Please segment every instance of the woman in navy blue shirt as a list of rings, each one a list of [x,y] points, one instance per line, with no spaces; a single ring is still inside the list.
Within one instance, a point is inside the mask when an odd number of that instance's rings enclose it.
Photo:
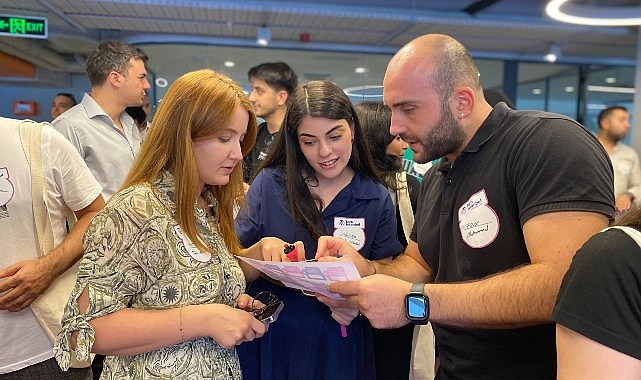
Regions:
[[[282,247],[284,242],[302,242],[307,260],[314,258],[319,237],[325,235],[342,236],[366,258],[372,260],[389,260],[403,249],[397,238],[395,210],[387,189],[380,182],[352,103],[339,87],[328,81],[313,81],[297,87],[291,96],[283,125],[261,169],[247,193],[248,208],[241,209],[236,220],[236,228],[241,244],[245,247],[260,246],[259,242],[271,239],[271,247]],[[277,295],[286,304],[277,322],[270,325],[269,332],[261,339],[238,348],[243,374],[247,379],[276,380],[290,379],[347,380],[358,379],[369,380],[376,378],[370,323],[362,316],[353,319],[342,336],[339,321],[344,321],[337,309],[333,311],[314,297],[307,296],[298,290],[284,287],[262,277],[258,277],[249,284],[247,292],[251,295],[267,290]],[[257,250],[249,249],[246,254],[252,257]],[[262,256],[266,256],[264,243]]]

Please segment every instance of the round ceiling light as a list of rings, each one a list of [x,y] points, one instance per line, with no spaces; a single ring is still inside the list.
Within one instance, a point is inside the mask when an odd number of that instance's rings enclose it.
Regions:
[[[598,26],[628,26],[641,25],[641,6],[621,6],[607,5],[570,4],[571,0],[550,0],[545,9],[548,16],[559,21],[576,24]]]

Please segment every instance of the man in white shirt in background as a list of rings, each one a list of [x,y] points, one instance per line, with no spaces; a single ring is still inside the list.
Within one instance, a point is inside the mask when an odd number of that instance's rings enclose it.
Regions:
[[[597,137],[600,142],[608,154],[612,163],[614,171],[614,183],[615,205],[617,212],[625,212],[633,206],[641,201],[641,166],[637,152],[629,146],[626,145],[621,141],[627,136],[630,125],[629,120],[630,116],[626,108],[622,106],[612,106],[601,111],[598,117],[598,123],[600,131]]]
[[[148,58],[142,50],[119,41],[107,41],[100,44],[87,58],[86,71],[92,87],[90,94],[85,94],[81,102],[56,119],[52,124],[60,132],[75,146],[100,184],[103,188],[103,197],[107,200],[121,187],[142,141],[142,135],[131,116],[124,111],[128,106],[141,106],[146,92],[150,87],[145,66]]]
[[[119,41],[112,40],[101,43],[87,58],[86,70],[91,86],[91,94],[85,94],[81,102],[53,121],[53,126],[67,138],[76,148],[97,180],[103,188],[102,194],[106,202],[119,190],[139,150],[144,136],[133,119],[125,110],[131,106],[142,106],[146,91],[151,88],[145,67],[148,57],[142,50]],[[101,373],[104,356],[96,355],[93,365],[94,379],[98,379]]]

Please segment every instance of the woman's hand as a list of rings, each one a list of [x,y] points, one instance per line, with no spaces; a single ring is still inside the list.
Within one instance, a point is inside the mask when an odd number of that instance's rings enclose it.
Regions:
[[[276,237],[265,237],[248,248],[241,249],[240,256],[259,260],[281,262],[293,261],[286,256],[285,249],[290,244]],[[239,260],[239,263],[248,282],[253,280],[260,276],[261,273],[257,269],[250,265]],[[296,253],[298,261],[305,261],[305,253],[304,244],[300,241],[293,243]]]
[[[290,244],[276,237],[264,237],[259,242],[263,260],[268,261],[276,261],[281,262],[292,261],[286,256],[285,249]],[[294,249],[297,253],[298,261],[305,261],[305,251],[303,241],[298,241],[293,243]]]
[[[262,337],[266,331],[266,325],[255,318],[252,312],[241,308],[234,308],[223,304],[212,304],[208,312],[208,323],[206,328],[209,336],[225,348],[230,349],[237,345]],[[239,307],[242,303],[247,309],[247,302],[239,300]],[[184,327],[187,332],[187,318],[185,318]],[[245,298],[252,299],[248,295],[242,295],[241,298]],[[251,300],[248,304],[251,305]]]
[[[331,236],[321,236],[318,240],[318,245],[317,252],[315,257],[319,262],[339,260],[346,261],[352,261],[356,267],[362,278],[376,273],[375,264],[371,261],[366,259],[344,239]]]
[[[315,293],[318,300],[322,302],[329,307],[332,313],[332,318],[336,320],[339,323],[345,325],[349,325],[355,317],[356,318],[360,313],[358,307],[352,304],[345,300],[338,300],[327,297],[319,293]]]
[[[240,309],[247,311],[252,311],[252,303],[255,299],[249,295],[245,293],[244,293],[239,296],[237,306]]]

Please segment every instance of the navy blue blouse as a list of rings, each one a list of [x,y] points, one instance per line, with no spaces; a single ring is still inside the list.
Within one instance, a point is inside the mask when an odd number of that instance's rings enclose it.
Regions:
[[[342,337],[339,324],[332,318],[329,308],[313,297],[304,296],[299,290],[282,287],[260,277],[249,284],[247,292],[252,296],[263,290],[269,290],[285,302],[285,306],[277,321],[270,326],[268,333],[260,339],[240,345],[238,349],[244,377],[250,379],[274,380],[279,379],[375,379],[374,358],[370,323],[363,317],[357,317],[347,328],[347,337]],[[331,202],[320,215],[328,230],[335,236],[345,237],[367,259],[379,259],[398,254],[403,249],[396,236],[396,220],[395,211],[388,190],[382,185],[356,172],[353,179]],[[240,211],[236,221],[236,230],[242,245],[248,247],[259,241],[262,237],[273,236],[288,242],[303,241],[307,258],[314,258],[318,244],[306,228],[294,222],[285,202],[284,171],[274,168],[265,168],[258,173],[247,194],[249,209]]]

